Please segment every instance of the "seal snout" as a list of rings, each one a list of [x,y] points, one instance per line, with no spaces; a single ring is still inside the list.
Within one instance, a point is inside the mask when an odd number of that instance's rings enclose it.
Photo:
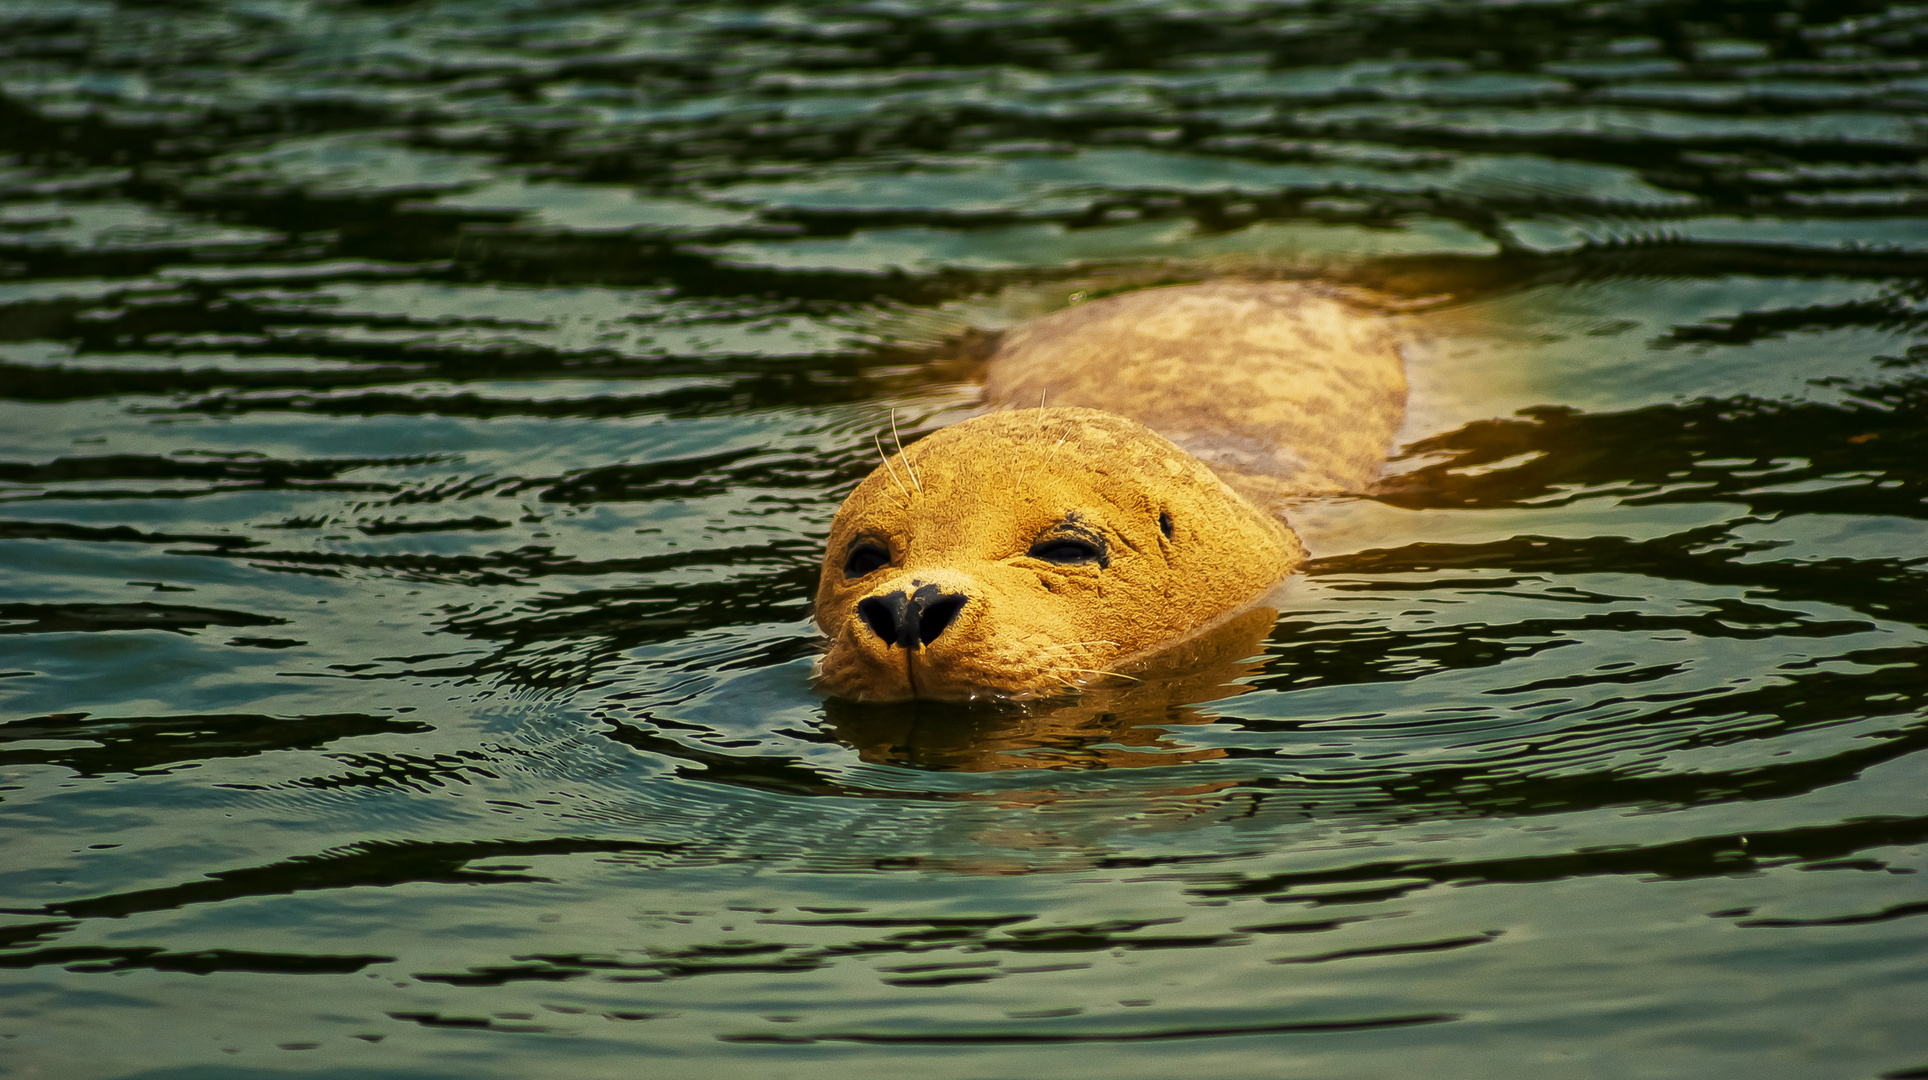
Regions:
[[[865,598],[857,603],[856,610],[862,621],[888,646],[901,647],[909,651],[931,644],[953,623],[968,600],[962,593],[948,592],[937,585],[912,582],[915,591],[897,591]]]

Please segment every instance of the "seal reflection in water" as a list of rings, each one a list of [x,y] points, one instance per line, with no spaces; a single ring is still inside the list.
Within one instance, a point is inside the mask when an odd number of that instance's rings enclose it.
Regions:
[[[884,462],[848,496],[831,528],[816,599],[816,618],[831,643],[819,670],[819,686],[838,697],[877,701],[1036,696],[1101,682],[1170,646],[1251,610],[1306,559],[1303,548],[1278,511],[1289,496],[1362,490],[1376,478],[1403,410],[1405,383],[1396,340],[1384,317],[1311,285],[1229,281],[1124,294],[1047,316],[1010,332],[990,361],[986,397],[993,406],[1049,399],[1054,407],[1013,408],[939,430]]]
[[[1213,723],[1217,717],[1208,704],[1244,692],[1260,665],[1253,660],[1276,617],[1270,609],[1251,609],[1123,667],[1124,676],[1110,685],[1091,685],[1075,695],[1015,702],[911,701],[888,706],[830,698],[823,713],[836,737],[869,763],[904,765],[927,770],[977,772],[1036,769],[1083,770],[1157,766],[1223,758],[1222,748],[1189,744],[1173,729]],[[1029,790],[1021,786],[997,788],[993,797],[1000,802],[1062,801],[1064,794],[1051,789]],[[1196,794],[1226,785],[1222,780],[1170,790]]]

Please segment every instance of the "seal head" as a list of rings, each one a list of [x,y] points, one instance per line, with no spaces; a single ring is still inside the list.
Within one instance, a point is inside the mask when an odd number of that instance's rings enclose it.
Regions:
[[[1304,561],[1303,547],[1285,526],[1232,490],[1199,461],[1138,422],[1089,408],[1047,408],[992,413],[942,429],[884,462],[845,501],[832,525],[816,599],[816,621],[831,642],[817,675],[822,688],[840,697],[878,701],[1032,696],[1058,692],[1102,680],[1124,662],[1212,625],[1252,605]]]

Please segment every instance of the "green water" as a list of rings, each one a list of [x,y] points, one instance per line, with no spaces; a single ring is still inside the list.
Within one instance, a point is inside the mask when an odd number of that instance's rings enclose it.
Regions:
[[[0,1075],[11,1078],[526,1077],[1902,1078],[1928,1076],[1928,175],[1928,9],[1875,2],[895,2],[733,6],[506,0],[424,2],[0,0]],[[1053,712],[852,706],[813,694],[808,600],[827,523],[894,415],[910,437],[968,413],[972,360],[999,329],[1091,293],[1230,273],[1357,283],[1415,305],[1414,412],[1381,495],[1305,505],[1295,519],[1316,557],[1238,692],[1174,707],[1132,699],[1079,724]]]

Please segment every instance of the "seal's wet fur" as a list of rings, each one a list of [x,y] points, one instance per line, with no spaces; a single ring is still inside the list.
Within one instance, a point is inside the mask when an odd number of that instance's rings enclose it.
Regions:
[[[1305,550],[1279,514],[1289,496],[1364,490],[1375,480],[1403,411],[1405,383],[1396,337],[1385,319],[1332,293],[1308,285],[1229,281],[1124,294],[1050,315],[1011,331],[989,363],[986,399],[1009,408],[941,429],[886,461],[850,494],[832,525],[816,599],[816,619],[830,640],[818,681],[831,694],[863,700],[1036,695],[1087,684],[1129,661],[1246,610],[1304,562]]]

